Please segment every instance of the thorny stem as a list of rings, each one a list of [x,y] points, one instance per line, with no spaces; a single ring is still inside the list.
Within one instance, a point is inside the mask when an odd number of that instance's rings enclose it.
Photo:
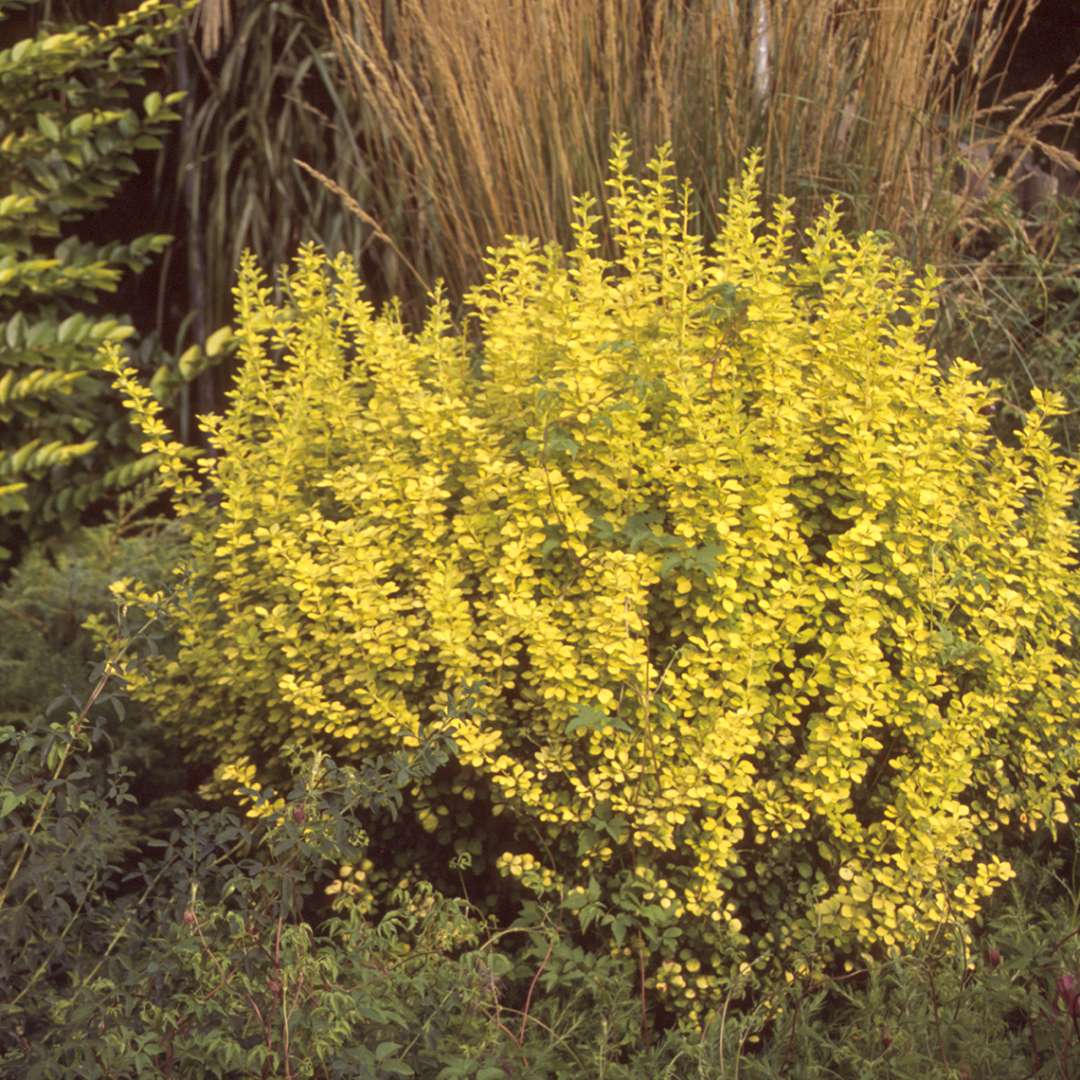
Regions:
[[[545,955],[532,979],[527,993],[517,1037],[519,1047],[524,1044],[526,1027],[528,1022],[531,1003],[536,986],[540,977],[551,957],[556,939],[550,938]]]
[[[945,1049],[941,1025],[940,1008],[937,990],[937,986],[933,970],[928,980],[928,986],[934,1017],[934,1026],[940,1060],[945,1067],[949,1069],[949,1059]]]
[[[638,952],[639,982],[639,987],[641,1006],[641,1021],[642,1041],[645,1046],[649,1045],[648,1015],[647,1006],[645,960],[644,944],[639,942]]]
[[[796,1032],[803,997],[800,993],[795,999],[795,1006],[793,1010],[788,1038],[780,1071],[785,1074],[792,1065],[794,1057]]]
[[[1064,944],[1077,935],[1080,934],[1080,927],[1078,927],[1071,931],[1055,943],[1050,950],[1051,954],[1056,953]]]
[[[283,1059],[285,1074],[285,1080],[292,1080],[289,1046],[289,1016],[286,1004],[285,980],[282,973],[281,956],[281,939],[283,920],[280,916],[276,919],[273,961],[275,976],[281,1000]]]
[[[202,1000],[209,1000],[221,989],[229,985],[233,974],[218,957],[205,939],[197,914],[193,912],[195,916],[194,927],[206,955],[217,968],[221,977],[220,985]],[[244,995],[252,1009],[264,1034],[264,1040],[268,1049],[272,1050],[272,1040],[270,1026],[253,995],[248,991],[244,991]]]

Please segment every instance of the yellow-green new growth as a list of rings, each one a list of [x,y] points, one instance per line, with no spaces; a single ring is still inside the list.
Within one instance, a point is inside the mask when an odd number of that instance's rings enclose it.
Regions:
[[[201,473],[221,505],[188,515],[193,547],[174,656],[130,677],[132,686],[184,740],[248,777],[289,743],[312,742],[356,759],[409,743],[468,689],[468,709],[456,711],[457,771],[416,796],[420,826],[577,907],[598,883],[605,904],[634,924],[671,918],[683,936],[659,939],[649,962],[655,983],[691,1014],[721,996],[740,964],[807,953],[823,961],[872,949],[897,950],[951,917],[967,917],[1011,871],[991,850],[1001,825],[1064,820],[1063,795],[1078,781],[1075,531],[1066,514],[1077,471],[1058,456],[1043,429],[1061,401],[1045,394],[1010,446],[992,440],[984,413],[993,396],[962,360],[943,373],[925,344],[937,279],[912,274],[878,237],[844,238],[835,205],[817,222],[797,258],[787,205],[761,219],[754,159],[731,191],[716,248],[703,250],[661,150],[640,182],[617,144],[607,202],[620,247],[612,260],[599,254],[589,201],[579,203],[572,251],[516,240],[491,254],[488,278],[471,296],[472,326],[458,333],[438,295],[422,332],[410,336],[393,310],[375,313],[349,260],[302,250],[278,305],[250,258],[237,290],[241,372]],[[497,814],[514,850],[484,850],[480,824]]]

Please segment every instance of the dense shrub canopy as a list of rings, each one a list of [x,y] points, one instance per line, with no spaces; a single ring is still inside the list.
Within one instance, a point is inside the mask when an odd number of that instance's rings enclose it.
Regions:
[[[0,505],[0,569],[31,540],[42,541],[69,531],[88,507],[154,473],[154,463],[133,454],[130,430],[94,363],[101,342],[123,340],[134,332],[128,322],[94,312],[102,293],[114,292],[124,270],[141,271],[166,247],[171,237],[149,234],[107,245],[80,241],[71,224],[109,203],[136,168],[137,151],[158,148],[182,95],[150,92],[136,108],[133,94],[158,68],[193,1],[146,0],[108,26],[74,26],[59,32],[42,31],[0,51]]]
[[[953,914],[967,915],[1010,871],[991,850],[999,826],[1063,819],[1062,795],[1078,780],[1075,529],[1065,514],[1076,478],[1044,430],[1060,401],[1042,395],[1011,446],[990,438],[991,393],[959,359],[944,374],[923,341],[933,314],[934,275],[915,276],[878,236],[845,239],[833,206],[796,246],[787,203],[760,217],[754,160],[730,193],[716,246],[705,252],[662,151],[639,182],[617,144],[607,199],[619,246],[614,259],[599,253],[590,202],[581,201],[569,253],[520,239],[491,254],[488,278],[471,296],[473,324],[456,332],[438,295],[422,333],[409,335],[394,310],[374,312],[349,261],[301,251],[279,304],[249,259],[238,292],[242,370],[201,475],[218,497],[208,509],[177,458],[171,475],[193,544],[178,604],[179,653],[131,676],[132,686],[188,744],[217,757],[226,780],[268,777],[285,743],[319,741],[356,758],[414,741],[421,726],[453,719],[457,771],[417,793],[415,811],[423,827],[610,928],[615,948],[668,920],[672,932],[651,939],[654,983],[691,1011],[724,989],[732,969],[760,958],[821,960],[875,947],[899,948]],[[170,453],[148,396],[115,364],[157,450]],[[476,823],[501,814],[507,850],[488,851]]]

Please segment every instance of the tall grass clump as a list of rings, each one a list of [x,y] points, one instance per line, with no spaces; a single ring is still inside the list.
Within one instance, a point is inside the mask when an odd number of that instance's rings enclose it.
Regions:
[[[831,194],[844,194],[856,229],[887,228],[904,236],[913,261],[940,261],[974,204],[972,199],[1015,147],[1042,146],[1041,134],[1069,110],[1048,85],[1004,103],[993,96],[994,76],[1008,43],[1031,16],[1034,3],[919,0],[902,4],[837,4],[831,0],[786,4],[620,0],[564,0],[550,4],[509,4],[496,0],[325,0],[347,76],[348,111],[364,143],[365,174],[355,180],[353,208],[367,220],[383,250],[382,269],[391,290],[418,279],[426,287],[442,276],[457,297],[475,276],[487,247],[512,233],[566,241],[574,194],[585,191],[603,199],[608,147],[615,132],[626,132],[638,147],[672,143],[677,168],[695,184],[694,206],[709,237],[729,179],[752,146],[763,149],[763,191],[794,196],[797,221],[806,224]],[[954,166],[966,159],[959,201],[943,198]]]
[[[727,182],[752,146],[764,149],[764,191],[795,196],[797,221],[807,224],[831,193],[845,196],[855,229],[885,228],[903,237],[905,256],[944,265],[944,255],[974,228],[989,178],[1012,171],[1023,154],[1040,149],[1075,167],[1051,135],[1075,113],[1051,83],[1002,101],[996,90],[1011,44],[1037,8],[1037,0],[837,4],[829,0],[780,5],[730,0],[563,0],[539,5],[483,0],[326,0],[320,5],[203,0],[199,10],[201,53],[190,45],[180,49],[181,84],[191,89],[172,190],[189,219],[186,278],[194,309],[209,312],[204,333],[223,322],[239,253],[248,246],[267,264],[278,265],[306,238],[360,257],[375,297],[402,296],[409,314],[418,319],[426,292],[441,277],[455,303],[480,273],[486,248],[512,233],[565,242],[573,195],[587,190],[603,201],[607,151],[613,134],[626,131],[638,147],[671,141],[679,170],[694,182],[703,231],[710,236]]]
[[[983,371],[1003,384],[1003,406],[999,424],[1006,430],[1015,425],[1020,412],[1028,406],[1032,389],[1049,385],[1064,395],[1069,410],[1056,422],[1055,435],[1071,455],[1080,451],[1080,308],[1080,198],[1064,198],[1043,205],[1036,219],[1026,218],[1012,198],[998,196],[988,205],[981,221],[980,251],[959,254],[950,266],[949,282],[945,290],[937,334],[943,350],[977,358]]]
[[[284,262],[301,242],[315,238],[331,250],[348,250],[359,257],[371,239],[367,226],[342,211],[337,197],[311,181],[293,161],[298,157],[332,179],[349,179],[363,199],[367,190],[364,138],[343,94],[345,80],[319,3],[242,0],[219,5],[203,0],[188,33],[177,39],[173,77],[188,93],[180,128],[158,175],[158,209],[172,230],[183,237],[183,262],[172,262],[159,290],[161,306],[178,291],[186,297],[194,340],[200,340],[231,317],[231,290],[240,254],[249,248],[274,265]],[[201,408],[214,399],[209,377],[200,387]]]

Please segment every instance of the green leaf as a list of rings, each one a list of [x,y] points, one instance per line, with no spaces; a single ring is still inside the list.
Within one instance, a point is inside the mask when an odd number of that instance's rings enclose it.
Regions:
[[[399,1052],[402,1044],[390,1041],[385,1041],[378,1044],[375,1050],[375,1058],[380,1063]]]
[[[45,112],[39,112],[37,115],[37,124],[39,129],[50,141],[57,142],[61,140],[61,131],[55,120]]]
[[[488,959],[488,966],[493,976],[497,978],[502,978],[508,975],[512,968],[512,962],[509,957],[501,953],[492,953]]]
[[[20,806],[25,800],[25,793],[17,793],[9,789],[3,792],[2,800],[0,800],[0,818],[4,818]]]
[[[629,543],[629,550],[636,553],[643,545],[655,543],[658,535],[653,531],[652,526],[661,524],[664,516],[660,510],[651,509],[633,514],[628,518],[623,528],[623,532]]]
[[[678,568],[683,568],[686,560],[683,554],[679,552],[670,552],[664,556],[661,562],[660,569],[660,575],[661,579],[666,580],[670,577],[673,571]]]
[[[576,713],[566,725],[566,733],[571,734],[580,729],[584,728],[595,731],[601,731],[608,722],[608,717],[604,712],[591,706],[581,705]]]
[[[599,732],[608,726],[625,733],[630,733],[631,729],[625,722],[617,717],[610,716],[603,711],[592,706],[584,705],[579,706],[577,713],[568,721],[565,730],[567,734],[572,734],[576,731],[583,728]]]
[[[576,891],[567,895],[563,902],[563,907],[570,911],[576,911],[585,907],[591,901],[585,891]]]
[[[153,118],[161,110],[163,99],[161,94],[157,91],[153,91],[144,98],[144,110],[148,118]]]
[[[95,120],[94,114],[89,113],[84,113],[74,118],[68,125],[68,135],[79,137],[86,134],[93,128]]]
[[[198,375],[205,367],[203,352],[200,345],[196,344],[191,346],[182,353],[177,362],[177,368],[179,373],[184,380],[189,381]]]
[[[562,427],[552,426],[547,430],[545,445],[546,450],[558,453],[565,453],[571,457],[575,457],[580,448],[578,443]]]
[[[39,348],[56,340],[56,328],[53,323],[46,321],[39,321],[32,326],[26,338],[26,343],[29,348]]]
[[[540,557],[545,558],[554,551],[561,550],[566,539],[566,530],[560,523],[552,523],[544,526],[543,530],[546,538],[539,550]]]
[[[592,516],[591,529],[601,543],[611,543],[615,538],[616,533],[614,526],[605,517],[595,512]]]
[[[75,313],[64,320],[57,329],[57,341],[62,344],[79,340],[83,335],[87,321],[86,316],[81,313]]]
[[[26,318],[20,310],[8,321],[5,333],[5,341],[10,349],[18,349],[23,345],[26,332]]]
[[[126,110],[120,117],[117,123],[118,130],[124,135],[128,137],[132,137],[138,134],[140,130],[140,122],[138,117],[133,110]]]
[[[707,575],[711,575],[717,571],[717,559],[726,552],[726,546],[722,544],[706,544],[694,549],[689,556],[697,566],[700,571]]]

